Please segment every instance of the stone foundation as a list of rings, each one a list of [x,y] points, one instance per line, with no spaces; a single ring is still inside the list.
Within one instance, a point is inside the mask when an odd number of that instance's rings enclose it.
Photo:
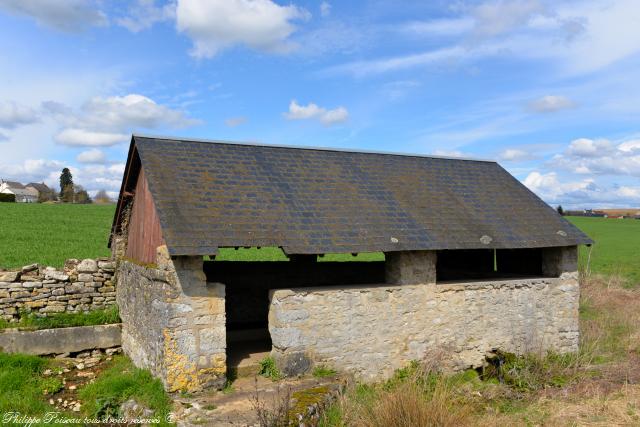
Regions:
[[[160,378],[168,391],[186,390],[193,391],[208,387],[220,388],[225,384],[226,364],[225,285],[218,283],[207,283],[202,267],[202,257],[178,257],[174,261],[169,257],[166,247],[158,247],[158,268],[150,268],[127,261],[121,261],[118,270],[118,281],[117,300],[123,324],[122,337],[123,349],[137,366],[150,369],[154,375]]]
[[[106,258],[95,259],[70,259],[66,261],[63,270],[58,270],[52,267],[46,267],[36,264],[29,265],[15,271],[0,271],[0,318],[10,321],[17,321],[21,311],[36,313],[40,315],[46,315],[52,313],[75,312],[84,312],[96,309],[102,309],[115,304],[115,288],[112,281],[115,270],[115,263]]]

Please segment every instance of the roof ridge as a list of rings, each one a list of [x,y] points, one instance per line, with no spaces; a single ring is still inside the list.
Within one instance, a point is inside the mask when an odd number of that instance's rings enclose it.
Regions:
[[[497,163],[497,160],[488,159],[465,157],[439,156],[441,155],[396,152],[373,150],[361,150],[340,148],[313,146],[303,146],[293,145],[273,144],[254,142],[219,140],[200,138],[188,138],[165,136],[138,134],[132,134],[133,139],[137,138],[156,139],[171,141],[177,141],[201,143],[229,145],[250,146],[272,148],[292,149],[316,151],[325,151],[370,154],[410,157],[429,158],[448,160],[469,161],[492,163]]]

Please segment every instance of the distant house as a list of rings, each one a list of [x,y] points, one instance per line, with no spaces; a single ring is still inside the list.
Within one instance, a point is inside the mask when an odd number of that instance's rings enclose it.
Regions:
[[[28,189],[32,189],[38,192],[38,201],[42,201],[55,200],[56,196],[54,190],[49,187],[43,183],[30,183],[25,186]]]
[[[15,194],[16,202],[21,203],[34,203],[38,201],[38,191],[33,188],[28,188],[19,182],[0,180],[0,193],[9,194]]]

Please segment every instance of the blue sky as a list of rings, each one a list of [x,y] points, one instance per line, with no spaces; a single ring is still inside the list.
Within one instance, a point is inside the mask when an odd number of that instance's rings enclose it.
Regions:
[[[282,144],[305,145],[495,159],[547,202],[568,207],[640,207],[640,3],[636,0],[547,1],[543,0],[487,1],[359,1],[181,0],[174,1],[0,0],[0,178],[56,183],[61,167],[70,166],[77,182],[92,192],[103,189],[115,194],[119,188],[130,135],[136,133]]]

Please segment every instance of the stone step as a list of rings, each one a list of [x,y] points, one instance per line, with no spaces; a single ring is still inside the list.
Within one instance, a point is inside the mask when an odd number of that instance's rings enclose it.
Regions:
[[[260,370],[260,361],[269,356],[271,349],[271,344],[270,340],[261,338],[257,339],[248,339],[252,334],[251,332],[248,332],[243,341],[229,341],[227,351],[228,356],[227,358],[228,376],[231,378],[252,377],[258,374]],[[260,337],[262,334],[253,334],[253,335]]]

